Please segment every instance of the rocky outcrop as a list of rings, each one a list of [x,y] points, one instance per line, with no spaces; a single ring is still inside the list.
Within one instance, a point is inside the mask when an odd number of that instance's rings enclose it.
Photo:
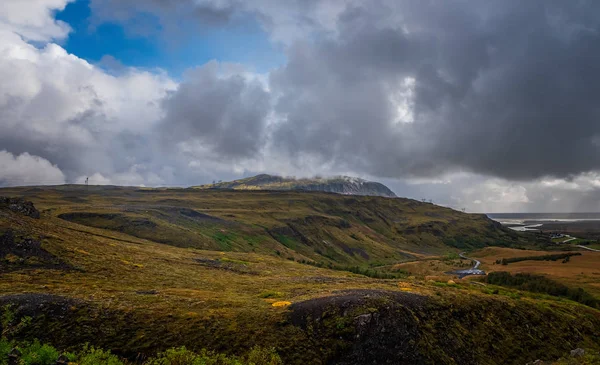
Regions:
[[[511,303],[493,298],[475,297],[451,300],[443,294],[432,296],[424,296],[416,293],[379,290],[348,290],[333,293],[329,296],[294,303],[290,308],[289,321],[307,332],[307,343],[313,343],[323,351],[324,363],[343,365],[376,364],[449,364],[473,365],[482,364],[540,365],[547,363],[545,359],[556,359],[570,352],[573,358],[588,355],[583,349],[572,350],[571,344],[586,343],[586,339],[597,338],[600,319],[592,316],[590,325],[572,321],[569,316],[582,309],[575,309],[569,314],[525,302]]]
[[[54,255],[44,249],[40,241],[29,237],[24,237],[14,232],[11,228],[0,235],[0,274],[12,271],[26,269],[39,269],[41,268],[67,270],[71,268],[70,266]]]
[[[0,196],[0,209],[7,209],[20,214],[34,218],[39,219],[40,215],[39,211],[35,208],[32,202],[25,200],[21,198],[16,198],[6,197]]]

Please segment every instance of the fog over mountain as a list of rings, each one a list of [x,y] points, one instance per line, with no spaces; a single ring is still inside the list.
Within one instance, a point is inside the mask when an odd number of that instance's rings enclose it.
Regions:
[[[292,0],[288,1],[188,0],[90,0],[85,30],[58,18],[70,0],[4,1],[0,5],[0,185],[80,183],[89,177],[92,184],[159,185],[189,186],[265,173],[297,177],[348,175],[383,182],[399,196],[431,199],[437,203],[479,212],[520,211],[600,211],[600,3],[591,1],[483,1]],[[260,61],[231,63],[220,58],[195,64],[180,75],[167,68],[134,66],[113,57],[114,49],[107,48],[103,63],[68,52],[70,38],[85,31],[93,34],[107,24],[120,27],[128,40],[157,41],[165,55],[188,43],[192,34],[212,34],[255,24],[283,62],[266,68]]]

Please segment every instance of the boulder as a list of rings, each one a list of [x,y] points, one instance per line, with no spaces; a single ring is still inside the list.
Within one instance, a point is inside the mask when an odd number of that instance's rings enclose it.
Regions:
[[[38,210],[34,206],[32,202],[25,200],[21,198],[13,198],[0,196],[0,209],[8,209],[14,212],[19,213],[23,215],[38,219],[40,218],[40,214]]]

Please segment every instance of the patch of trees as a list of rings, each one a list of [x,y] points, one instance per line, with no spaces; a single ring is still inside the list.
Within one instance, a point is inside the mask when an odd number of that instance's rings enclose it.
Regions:
[[[568,252],[570,253],[553,254],[538,256],[529,256],[509,258],[504,258],[496,260],[496,264],[509,265],[507,264],[523,261],[533,260],[536,261],[552,261],[563,260],[563,263],[569,262],[571,256],[578,256],[582,253]]]
[[[600,310],[600,300],[581,288],[571,288],[565,285],[552,280],[544,276],[524,273],[520,273],[513,275],[507,272],[491,272],[486,278],[486,282],[490,284],[508,287],[520,290],[551,295],[554,296],[566,298]]]
[[[373,278],[382,279],[393,279],[406,278],[410,274],[402,270],[398,270],[391,272],[386,272],[369,268],[359,266],[341,265],[337,265],[330,263],[319,262],[301,259],[296,261],[299,263],[305,264],[322,268],[326,268],[339,271],[348,271],[353,273],[362,275]]]

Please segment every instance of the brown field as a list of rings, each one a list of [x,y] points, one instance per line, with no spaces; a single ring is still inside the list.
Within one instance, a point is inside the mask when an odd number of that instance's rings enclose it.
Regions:
[[[397,264],[393,266],[393,270],[404,271],[413,276],[421,278],[431,276],[439,276],[451,271],[469,268],[473,265],[470,260],[455,259],[453,260],[431,259],[422,260]]]
[[[581,253],[581,256],[573,256],[568,263],[564,263],[560,260],[554,261],[524,261],[513,263],[506,265],[498,265],[494,262],[499,259],[526,256],[547,255],[548,251],[536,251],[489,247],[472,253],[471,256],[481,261],[481,268],[487,272],[500,271],[505,271],[513,273],[527,273],[544,275],[570,286],[581,287],[596,295],[600,295],[600,252],[595,252],[583,250],[573,250]]]

